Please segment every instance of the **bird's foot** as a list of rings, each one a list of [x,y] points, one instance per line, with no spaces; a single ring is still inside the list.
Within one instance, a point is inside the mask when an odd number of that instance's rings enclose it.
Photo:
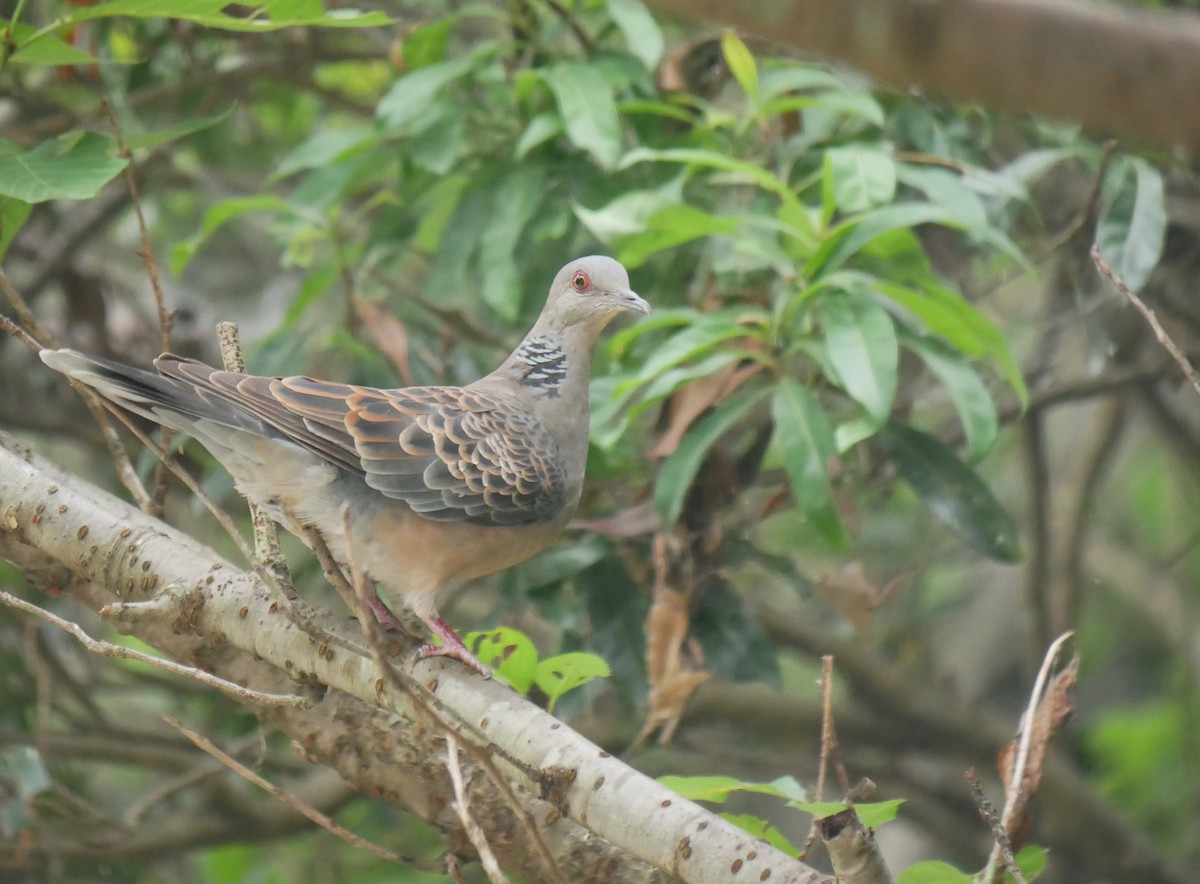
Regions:
[[[443,656],[458,660],[479,673],[485,678],[491,678],[492,671],[468,650],[466,646],[452,628],[440,618],[432,618],[427,622],[432,632],[442,640],[442,645],[427,644],[418,649],[416,658],[421,659],[433,656]]]

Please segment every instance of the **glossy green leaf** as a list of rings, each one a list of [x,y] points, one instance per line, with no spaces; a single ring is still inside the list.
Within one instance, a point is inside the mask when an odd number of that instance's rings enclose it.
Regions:
[[[872,284],[874,288],[921,320],[929,331],[944,338],[956,348],[971,357],[986,357],[994,361],[1002,376],[1014,390],[1023,406],[1028,402],[1028,392],[1021,370],[1002,333],[993,323],[960,295],[936,283],[927,283],[919,290],[912,287],[877,280]]]
[[[850,219],[838,225],[821,245],[806,265],[805,274],[812,277],[836,270],[873,240],[887,232],[902,228],[909,228],[926,223],[954,223],[954,217],[944,208],[923,202],[901,202],[880,207]]]
[[[923,861],[908,867],[897,876],[897,884],[971,884],[974,880],[972,876],[943,861]]]
[[[949,448],[929,435],[907,426],[892,423],[880,433],[879,439],[901,475],[937,517],[955,532],[970,548],[997,561],[1016,562],[1020,557],[1018,534],[1015,522],[976,473],[963,464]]]
[[[801,384],[789,378],[784,378],[773,395],[772,410],[775,426],[775,440],[782,452],[784,465],[796,503],[829,542],[840,545],[846,540],[829,482],[827,469],[829,460],[836,452],[833,430],[827,415],[813,394]]]
[[[759,94],[758,73],[755,61],[747,46],[734,31],[726,31],[721,38],[721,46],[724,57],[730,71],[752,102],[757,103]]]
[[[868,297],[847,293],[839,293],[826,297],[821,303],[821,314],[828,360],[835,370],[840,384],[864,409],[876,426],[882,425],[888,418],[896,392],[899,350],[894,324],[889,314]]]
[[[480,661],[491,668],[521,695],[526,695],[534,682],[538,659],[538,654],[531,640],[519,630],[506,627],[500,627],[489,630],[467,633],[463,643]]]
[[[588,154],[605,170],[615,167],[622,150],[622,133],[611,84],[595,66],[579,62],[564,62],[556,65],[546,71],[544,80],[553,94],[569,140],[574,145]]]
[[[655,504],[665,527],[673,526],[678,519],[691,484],[705,456],[714,443],[741,421],[750,409],[764,399],[771,389],[764,388],[748,392],[740,391],[729,398],[689,429],[676,449],[661,465],[655,484],[654,493]]]
[[[641,380],[650,381],[664,371],[681,363],[706,355],[719,345],[732,339],[754,334],[754,327],[739,321],[736,314],[725,312],[705,315],[669,338],[648,357],[637,374]]]
[[[28,203],[37,203],[58,199],[87,199],[96,195],[100,189],[126,167],[128,159],[116,155],[115,144],[111,138],[87,132],[73,132],[42,143],[28,151],[22,151],[13,143],[0,138],[0,196],[7,196]]]
[[[553,713],[557,701],[568,692],[584,685],[597,678],[608,678],[612,673],[607,661],[595,654],[584,652],[571,652],[544,659],[537,664],[534,680],[537,686],[549,699],[549,711]]]
[[[608,11],[614,22],[620,30],[631,53],[639,59],[648,71],[654,71],[663,57],[664,41],[662,33],[654,19],[641,0],[608,0]]]
[[[1164,247],[1167,225],[1164,184],[1161,174],[1144,160],[1135,158],[1118,162],[1105,179],[1102,191],[1103,205],[1096,231],[1096,244],[1104,261],[1112,267],[1131,290],[1137,293],[1145,286],[1159,261]]]
[[[824,158],[824,174],[828,180],[834,201],[841,212],[848,213],[859,213],[880,205],[891,202],[895,194],[897,179],[896,162],[888,151],[877,145],[860,144],[827,148]]]
[[[961,421],[967,441],[967,459],[972,462],[978,461],[991,449],[998,431],[998,418],[994,400],[980,377],[966,361],[932,342],[909,335],[906,344],[921,357],[949,394]]]

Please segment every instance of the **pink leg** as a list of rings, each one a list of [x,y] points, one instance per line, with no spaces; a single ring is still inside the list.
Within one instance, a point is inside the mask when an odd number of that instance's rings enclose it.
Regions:
[[[381,627],[387,632],[406,631],[403,624],[379,597],[376,591],[371,590],[367,596],[367,604],[375,616]]]
[[[423,621],[427,624],[432,632],[442,640],[442,645],[426,644],[417,651],[418,659],[433,656],[443,656],[458,660],[487,678],[491,677],[491,670],[474,656],[466,647],[460,638],[446,622],[437,616],[422,617]]]

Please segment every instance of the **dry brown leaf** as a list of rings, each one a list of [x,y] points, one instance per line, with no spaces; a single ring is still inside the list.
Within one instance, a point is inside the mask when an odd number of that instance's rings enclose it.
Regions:
[[[667,405],[668,417],[667,427],[652,444],[647,453],[650,457],[665,458],[674,452],[683,436],[693,423],[710,408],[720,403],[762,368],[760,363],[755,362],[742,365],[731,364],[711,375],[691,381],[680,388],[670,399]]]
[[[355,297],[354,302],[356,314],[377,348],[383,353],[399,374],[405,386],[411,386],[414,382],[409,362],[409,342],[405,326],[378,301]]]
[[[902,583],[902,577],[897,576],[881,587],[869,578],[861,561],[856,559],[844,565],[841,569],[823,577],[816,586],[816,593],[839,613],[852,623],[862,639],[869,638],[872,618],[877,609],[894,595]]]

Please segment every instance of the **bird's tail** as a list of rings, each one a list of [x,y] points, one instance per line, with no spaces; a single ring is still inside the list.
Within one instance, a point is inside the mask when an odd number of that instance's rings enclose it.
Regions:
[[[52,350],[44,349],[39,354],[44,364],[88,386],[107,399],[132,412],[185,433],[195,434],[197,422],[208,421],[263,436],[277,435],[265,422],[230,401],[209,395],[195,385],[156,373],[67,349]]]

